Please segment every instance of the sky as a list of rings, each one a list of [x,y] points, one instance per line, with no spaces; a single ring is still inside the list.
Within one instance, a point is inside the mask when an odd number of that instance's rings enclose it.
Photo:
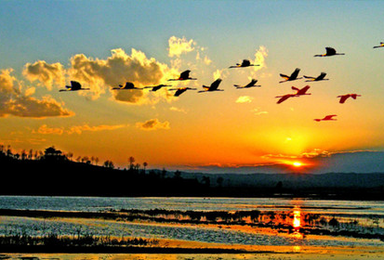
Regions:
[[[79,156],[97,157],[100,164],[110,159],[116,167],[125,168],[129,163],[129,157],[134,157],[137,163],[148,163],[148,168],[203,172],[224,172],[239,173],[262,172],[376,172],[384,170],[384,84],[384,48],[372,48],[384,40],[383,18],[384,2],[380,1],[164,1],[59,1],[0,1],[0,143],[16,152],[23,150],[42,151],[52,145],[75,158]],[[316,76],[325,71],[328,81],[308,82],[304,79],[281,83],[280,73],[289,75],[297,68],[301,68],[299,76]],[[290,87],[302,88],[310,85],[309,95],[291,98],[278,105],[276,96],[295,93]],[[172,87],[151,92],[149,88],[138,90],[112,90],[128,81],[138,88],[170,83]],[[222,79],[219,89],[225,90],[200,94],[203,85],[209,85],[218,78]],[[89,90],[61,92],[73,79]],[[317,54],[324,54],[328,46],[346,55],[327,57],[313,57]],[[198,79],[187,81],[167,81],[176,78],[185,70],[191,70],[190,76]],[[260,66],[228,69],[245,58]],[[245,85],[255,78],[262,87],[236,89],[233,85]],[[337,96],[352,93],[362,95],[354,99],[350,98],[343,104],[339,104]],[[183,87],[197,88],[174,98],[175,89]],[[313,121],[332,114],[336,114],[336,121]]]

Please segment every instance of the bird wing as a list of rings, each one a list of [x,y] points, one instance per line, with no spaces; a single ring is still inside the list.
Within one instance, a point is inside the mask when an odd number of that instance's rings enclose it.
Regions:
[[[281,77],[287,79],[288,81],[289,77],[289,76],[285,74],[280,74]]]
[[[245,58],[242,62],[241,67],[251,66],[250,65],[250,61],[246,59]]]
[[[327,73],[322,72],[316,79],[317,80],[321,80],[325,78],[326,74]]]
[[[333,118],[334,117],[338,115],[329,115],[325,116],[322,120],[332,120]]]
[[[185,92],[187,89],[188,88],[181,88],[177,89],[174,95],[174,96],[178,96]]]
[[[346,95],[337,96],[341,98],[340,99],[339,103],[343,104],[350,96],[349,94],[347,95]]]
[[[302,77],[309,79],[313,79],[313,80],[317,79],[317,78],[310,76],[305,76],[305,75]]]
[[[278,100],[277,104],[279,104],[283,102],[289,98],[292,97],[292,94],[288,94],[283,96]]]
[[[326,55],[335,55],[336,54],[336,50],[334,48],[330,47],[326,47],[325,50],[326,48]]]
[[[190,70],[187,70],[183,72],[180,74],[180,79],[185,79],[189,78]]]
[[[133,83],[131,82],[126,82],[125,87],[124,85],[124,89],[134,89],[135,88]]]
[[[307,91],[310,87],[311,86],[305,86],[305,87],[299,90],[296,94],[297,95],[305,95]]]
[[[218,79],[212,83],[209,88],[210,92],[211,91],[217,90],[222,80],[220,79]]]
[[[289,78],[292,79],[296,79],[300,71],[299,67],[298,69],[297,67],[294,72],[293,72]]]
[[[73,90],[77,90],[81,89],[81,84],[79,82],[75,81],[71,81],[71,85],[70,89]]]

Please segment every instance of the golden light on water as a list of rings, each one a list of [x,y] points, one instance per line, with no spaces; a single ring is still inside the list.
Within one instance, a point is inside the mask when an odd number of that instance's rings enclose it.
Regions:
[[[297,229],[301,228],[301,220],[300,215],[301,217],[300,213],[301,215],[300,211],[297,210],[295,211],[294,212],[293,226],[296,230]]]

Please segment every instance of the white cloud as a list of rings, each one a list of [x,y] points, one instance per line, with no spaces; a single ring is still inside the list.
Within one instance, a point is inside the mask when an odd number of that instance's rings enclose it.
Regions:
[[[240,98],[239,96],[235,102],[238,103],[251,103],[253,99],[252,97],[248,96],[240,96]]]
[[[179,57],[181,54],[186,53],[192,52],[195,48],[194,47],[196,44],[197,43],[193,40],[192,39],[188,41],[185,37],[181,38],[179,38],[175,36],[171,36],[168,41],[169,46],[168,51],[168,56],[171,57]]]

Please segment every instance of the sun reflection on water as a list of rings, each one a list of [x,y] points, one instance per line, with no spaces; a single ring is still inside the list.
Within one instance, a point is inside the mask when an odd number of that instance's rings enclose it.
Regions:
[[[305,234],[301,233],[302,224],[301,221],[301,212],[299,208],[295,208],[295,209],[293,212],[293,219],[292,223],[293,231],[291,234],[291,236],[297,239],[303,239]]]
[[[301,227],[301,212],[299,210],[295,210],[294,213],[293,226],[295,230],[298,229],[302,228]]]

